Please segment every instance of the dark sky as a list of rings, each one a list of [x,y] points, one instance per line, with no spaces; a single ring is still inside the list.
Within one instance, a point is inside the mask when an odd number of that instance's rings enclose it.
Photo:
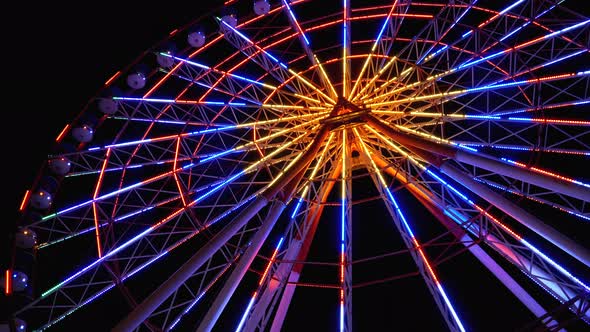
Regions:
[[[3,96],[13,102],[3,105],[4,126],[18,131],[17,135],[2,130],[5,150],[4,166],[6,191],[4,207],[10,211],[7,226],[18,217],[16,211],[24,193],[31,185],[55,138],[61,130],[81,109],[110,76],[131,62],[142,52],[176,28],[187,23],[205,11],[201,0],[194,0],[184,4],[166,2],[156,5],[138,1],[134,4],[118,2],[79,2],[72,5],[57,3],[34,5],[22,1],[15,4],[17,9],[6,13],[12,18],[8,26],[3,28],[7,37],[3,49],[3,69],[7,70],[8,94]],[[375,299],[383,300],[383,296],[374,289],[359,292],[358,299],[369,303]],[[297,319],[309,319],[302,310],[300,315],[290,319],[294,325]],[[475,322],[483,317],[466,314],[465,320]],[[450,282],[449,287],[461,287],[461,277]],[[387,316],[389,311],[377,306],[377,314]],[[421,303],[409,301],[407,306],[418,309]],[[370,314],[360,318],[370,325]],[[408,285],[421,280],[407,280]],[[398,311],[410,310],[399,307]],[[331,314],[319,312],[315,315]],[[211,8],[223,1],[217,1]]]
[[[6,194],[2,206],[8,212],[0,227],[1,240],[0,265],[3,272],[8,261],[8,243],[5,239],[19,217],[18,208],[26,190],[31,187],[57,136],[64,126],[69,123],[112,75],[129,64],[144,51],[166,36],[171,31],[200,15],[204,5],[198,1],[170,4],[165,4],[163,8],[138,1],[53,2],[30,3],[16,0],[10,10],[4,9],[2,23],[3,35],[2,60],[4,96],[9,102],[4,106],[1,135],[4,151],[5,175],[2,183]],[[208,5],[217,7],[223,1],[207,1]],[[176,10],[181,7],[187,10]]]
[[[16,131],[1,130],[6,164],[3,168],[10,176],[3,183],[7,192],[4,205],[9,211],[10,221],[2,224],[2,230],[9,229],[18,217],[17,211],[25,191],[31,187],[40,168],[60,131],[81,111],[86,104],[112,75],[132,62],[144,51],[166,36],[170,31],[195,19],[203,10],[204,5],[193,2],[175,4],[188,10],[160,9],[156,6],[147,6],[142,1],[101,1],[89,3],[76,2],[66,4],[62,2],[42,3],[31,6],[24,2],[15,2],[8,19],[2,22],[5,38],[3,52],[3,68],[6,75],[10,100],[3,113],[4,123]],[[222,1],[208,1],[211,7],[217,7]]]
[[[5,43],[3,68],[8,70],[10,95],[18,97],[10,108],[5,109],[4,114],[19,132],[20,143],[12,133],[2,132],[12,171],[11,191],[9,207],[18,204],[27,187],[31,185],[35,175],[57,135],[61,130],[83,107],[111,75],[129,64],[142,52],[164,37],[175,28],[188,22],[198,14],[203,4],[198,5],[194,2],[184,10],[160,10],[155,6],[148,6],[139,1],[125,1],[125,5],[112,1],[66,4],[59,2],[35,5],[33,10],[21,2],[15,3],[17,9],[10,13],[13,20],[5,30],[8,39]]]

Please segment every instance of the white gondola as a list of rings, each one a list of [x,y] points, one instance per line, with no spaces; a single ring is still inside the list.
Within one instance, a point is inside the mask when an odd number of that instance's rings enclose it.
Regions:
[[[13,270],[11,276],[10,274],[11,282],[11,287],[13,292],[21,292],[27,288],[28,284],[28,276],[23,272],[17,270]],[[1,279],[1,284],[4,289],[7,285],[6,278],[6,274],[3,273]]]
[[[222,33],[226,33],[232,30],[231,28],[235,28],[237,25],[237,18],[232,14],[230,15],[226,15],[221,18],[222,23],[221,21],[220,28]]]
[[[257,0],[255,1],[254,2],[254,12],[258,15],[263,15],[268,14],[268,13],[270,10],[270,5],[268,1],[266,0]]]
[[[115,113],[117,111],[118,107],[117,102],[114,100],[110,98],[101,98],[98,102],[98,107],[101,112],[105,114],[111,115]]]
[[[144,74],[140,72],[136,72],[127,76],[127,83],[129,87],[136,90],[144,87],[146,83],[146,78]]]
[[[46,209],[50,207],[52,202],[52,196],[48,192],[43,190],[40,190],[31,195],[30,202],[30,204],[33,208],[42,210]]]
[[[61,176],[65,175],[70,172],[71,167],[71,163],[69,159],[65,157],[61,157],[49,160],[48,165],[49,169],[54,173]]]
[[[17,247],[24,249],[30,249],[37,244],[37,236],[35,232],[28,228],[21,228],[16,232],[15,237],[15,243]]]
[[[93,130],[90,126],[86,125],[82,125],[84,126],[77,127],[72,130],[72,134],[75,139],[79,142],[84,143],[90,142],[92,140],[93,136]]]
[[[206,38],[204,33],[200,31],[194,31],[196,32],[192,32],[187,35],[187,41],[191,47],[197,48],[201,47],[205,44]]]
[[[157,61],[159,65],[163,68],[169,68],[173,67],[174,63],[174,58],[161,54],[164,53],[165,53],[169,55],[172,53],[170,52],[163,52],[157,54]]]

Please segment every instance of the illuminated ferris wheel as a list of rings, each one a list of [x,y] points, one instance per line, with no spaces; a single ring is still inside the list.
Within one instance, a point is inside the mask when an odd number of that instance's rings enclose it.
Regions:
[[[590,257],[587,235],[590,218],[590,119],[590,20],[560,0],[476,1],[369,1],[229,0],[220,8],[175,31],[111,79],[56,139],[56,147],[23,200],[11,267],[4,273],[4,293],[14,306],[11,328],[41,330],[93,324],[117,330],[197,330],[276,331],[294,326],[315,326],[305,317],[324,316],[336,330],[362,329],[375,305],[381,307],[400,328],[425,324],[403,316],[400,302],[436,312],[441,326],[457,332],[478,328],[474,312],[488,310],[474,294],[492,285],[506,293],[506,304],[494,303],[498,312],[518,306],[526,313],[525,325],[507,327],[556,330],[571,326],[588,328]],[[366,301],[365,288],[384,293],[410,279],[421,288],[424,299],[398,288],[388,302]],[[478,271],[489,277],[477,281],[479,290],[456,281]]]

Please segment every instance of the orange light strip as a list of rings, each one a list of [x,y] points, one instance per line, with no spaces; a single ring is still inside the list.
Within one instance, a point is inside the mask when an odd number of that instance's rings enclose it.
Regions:
[[[19,211],[23,211],[29,199],[30,195],[30,190],[26,190],[25,194],[20,205],[19,210]]]
[[[364,58],[369,54],[356,54],[352,55],[349,55],[348,59],[360,59]],[[341,60],[340,58],[333,58],[323,62],[324,65],[335,63]],[[308,72],[316,68],[317,66],[318,65],[313,65],[300,72],[301,73],[303,74]],[[283,82],[280,86],[279,84],[279,88],[284,86],[294,78],[292,77]],[[293,94],[296,96],[303,99],[309,100],[310,98],[307,97],[299,94]],[[388,57],[381,55],[376,55],[378,54],[374,55],[375,58],[379,57],[380,58],[388,58]],[[293,62],[298,60],[299,59],[294,59]],[[317,101],[315,100],[310,100],[313,101]]]
[[[12,271],[11,269],[7,269],[5,272],[5,295],[11,295],[12,293]]]
[[[415,248],[419,253],[429,272],[429,273],[434,280],[437,285],[437,287],[440,283],[440,282],[430,263],[425,254],[421,246],[415,237],[411,237]]]
[[[366,99],[369,95],[373,95],[382,90],[386,87],[393,83],[399,82],[400,79],[402,79],[414,69],[410,67],[401,72],[399,75],[389,79],[369,94],[362,95],[361,100]],[[397,58],[394,56],[385,66],[381,68],[378,72],[371,80],[369,84],[365,85],[361,91],[357,96],[359,96],[375,83],[376,80],[387,70],[389,66],[393,64]]]
[[[428,100],[441,98],[445,98],[469,92],[466,88],[461,90],[451,91],[447,92],[439,93],[428,95],[424,95],[405,98],[392,100],[390,101],[368,104],[368,106],[375,107],[390,105],[394,105],[401,104],[409,102],[423,101]]]
[[[516,239],[520,241],[522,238],[521,236],[512,230],[507,226],[501,222],[485,210],[476,204],[473,203],[472,206],[479,211],[479,212],[487,217],[504,230],[510,234]]]
[[[365,91],[371,87],[372,87],[375,82],[385,70],[391,66],[396,60],[398,56],[393,56],[383,67],[379,69],[378,73],[372,77],[370,81],[362,87],[360,91],[352,98],[353,102],[355,100],[357,100],[360,96],[362,100],[368,96],[363,95]],[[355,87],[357,83],[358,84],[361,79],[361,78],[360,74],[359,76],[356,83],[355,81]],[[368,59],[373,56],[371,52]],[[395,79],[390,79],[391,81]]]
[[[107,86],[115,79],[121,74],[121,71],[118,71],[108,79],[104,84],[106,86]]]
[[[111,150],[109,147],[106,152],[105,157],[97,183],[93,196],[93,200],[92,205],[94,218],[95,232],[96,241],[97,245],[97,250],[98,256],[100,259],[103,255],[101,242],[100,237],[100,229],[99,231],[100,226],[96,199],[98,197],[105,172],[106,166],[107,166]]]
[[[483,22],[478,25],[477,28],[480,29],[485,26],[497,19],[499,17],[506,13],[513,8],[523,2],[523,0],[518,0],[500,12],[496,13],[495,15]]]
[[[56,142],[60,142],[63,137],[66,133],[69,128],[70,128],[70,124],[67,124],[60,133],[57,137],[56,140]]]
[[[334,25],[342,23],[343,19],[337,19],[332,21],[327,22],[317,25],[308,28],[307,31],[312,31],[324,28],[325,27]],[[393,14],[392,17],[405,17],[425,19],[432,19],[433,17],[432,15],[414,14]],[[377,14],[373,15],[354,16],[349,18],[349,22],[350,21],[364,20],[368,18],[382,18],[387,16],[387,14]],[[406,38],[398,40],[405,41],[409,41],[412,39]]]
[[[340,272],[340,281],[342,285],[344,282],[344,274],[345,258],[345,254],[343,253],[341,253],[340,262],[341,267]]]
[[[532,166],[530,166],[530,167],[523,163],[511,160],[504,158],[501,159],[508,162],[508,163],[516,165],[522,168],[529,169],[535,172],[548,176],[558,179],[566,181],[572,183],[588,187],[590,187],[590,185],[588,185],[580,181],[555,173],[539,168]]]
[[[351,44],[350,37],[350,30],[349,23],[350,11],[349,0],[343,0],[343,18],[342,20],[343,24],[342,61],[342,76],[343,74],[342,83],[342,96],[348,99],[349,77],[350,73],[348,72],[348,68],[349,64],[348,55],[350,52],[349,48]]]
[[[431,19],[435,16],[427,14],[426,14],[392,14],[389,16],[394,17],[402,17],[426,19]],[[373,14],[371,15],[363,15],[355,16],[350,18],[351,21],[362,20],[374,18],[380,18],[388,16],[385,14]]]
[[[184,190],[183,190],[178,177],[178,172],[174,172],[173,174],[182,201],[184,206],[188,205],[184,196]],[[173,166],[173,170],[177,168],[177,164],[180,145],[181,137],[178,137],[177,139],[175,151],[174,161]]]
[[[167,78],[171,76],[181,65],[182,67],[183,62],[180,62],[169,71],[155,84],[144,94],[143,98],[147,98],[148,97],[160,86],[165,82]]]
[[[275,260],[279,250],[281,246],[284,239],[282,238],[281,238],[270,259],[259,281],[258,286],[261,286],[265,279],[269,271],[271,266]],[[256,293],[254,293],[253,297],[256,297]]]

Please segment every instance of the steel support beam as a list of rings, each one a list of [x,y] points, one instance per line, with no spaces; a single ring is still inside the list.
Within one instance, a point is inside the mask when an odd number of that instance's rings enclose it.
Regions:
[[[235,290],[246,273],[275,224],[280,215],[283,211],[285,207],[285,203],[279,200],[275,200],[269,211],[267,216],[258,230],[252,239],[251,243],[242,256],[238,263],[221,290],[217,295],[214,302],[210,307],[202,322],[197,330],[198,332],[209,331],[213,328]]]
[[[446,162],[439,169],[466,188],[484,199],[519,222],[559,248],[589,267],[590,267],[590,251],[566,236],[544,223],[533,215],[522,209],[510,200],[495,192],[484,185],[474,180],[469,175]]]
[[[281,296],[277,310],[273,318],[270,330],[272,332],[280,332],[287,312],[296,288],[296,284],[299,280],[300,275],[304,265],[300,264],[282,263],[286,265],[287,269],[286,274],[278,276],[283,276],[287,279],[285,283],[284,290]],[[326,183],[326,190],[324,191],[316,211],[314,213],[311,220],[311,226],[308,231],[301,240],[300,247],[295,254],[297,261],[305,261],[309,252],[318,224],[325,206],[321,203],[326,201],[336,183],[335,181],[330,181]],[[335,179],[339,177],[341,170],[340,164],[329,177]]]
[[[400,173],[387,166],[387,164],[379,155],[372,154],[376,164],[391,176],[396,178],[401,182],[407,185],[406,187],[415,198],[422,203],[441,224],[474,255],[474,257],[478,260],[524,305],[538,318],[547,315],[547,311],[532,297],[500,266],[481,248],[479,244],[468,245],[467,240],[471,241],[466,232],[440,211],[443,207],[436,205],[435,201],[425,193],[426,190],[415,184],[409,183],[405,177]],[[556,326],[558,323],[552,319],[548,319],[543,322],[548,327]]]
[[[282,279],[289,277],[292,272],[294,263],[286,262],[284,263],[280,263],[265,289],[261,295],[259,300],[254,309],[245,326],[244,331],[254,331],[256,326],[259,324],[270,304],[272,299],[283,282],[287,282]],[[291,240],[290,244],[284,257],[284,260],[291,261],[298,259],[304,240],[302,239],[298,239],[296,240]],[[316,228],[312,224],[310,231],[312,236]],[[288,288],[290,285],[286,284],[284,288]]]
[[[435,270],[430,264],[429,261],[420,244],[414,235],[409,224],[405,219],[401,211],[382,176],[378,166],[370,152],[357,132],[357,140],[363,152],[362,154],[367,161],[367,168],[375,186],[381,194],[382,199],[393,222],[418,269],[442,316],[450,331],[465,331],[461,321],[443,289],[441,282],[437,278]]]
[[[373,157],[379,167],[383,169],[390,175],[406,185],[412,195],[422,203],[437,219],[444,226],[458,239],[460,239],[462,244],[466,246],[471,253],[516,297],[538,318],[543,318],[543,324],[549,328],[559,327],[559,323],[550,317],[547,310],[545,309],[500,266],[481,248],[479,244],[468,246],[464,240],[467,236],[466,232],[448,217],[434,207],[445,211],[445,207],[428,195],[426,189],[417,184],[411,183],[400,173],[390,168],[384,160],[374,153]],[[500,240],[489,234],[484,240],[488,245],[501,252],[508,257],[511,257],[527,264],[533,266],[532,270],[539,274],[540,269],[528,259],[516,253],[508,247],[500,245]],[[539,281],[546,287],[553,289],[559,289],[559,293],[567,298],[575,296],[573,292],[563,285],[560,287],[554,282],[550,276],[544,274],[544,278]]]
[[[366,119],[369,124],[382,133],[401,144],[408,145],[415,152],[466,188],[484,199],[525,226],[530,229],[590,268],[590,251],[546,224],[531,214],[519,207],[511,201],[480,183],[476,181],[469,175],[449,163],[449,161],[444,161],[429,152],[437,153],[452,150],[450,147],[427,141],[421,138],[411,136],[397,131],[370,115],[365,115]],[[543,178],[536,174],[528,174],[532,178]],[[454,153],[448,157],[454,157],[458,153]],[[416,147],[425,151],[417,151]]]
[[[124,319],[117,324],[112,331],[117,332],[121,332],[132,331],[145,321],[168,297],[172,295],[177,288],[185,282],[242,227],[261,209],[268,203],[268,199],[263,196],[259,196],[243,210],[227,225],[199,250],[194,255],[142,302]]]
[[[427,139],[399,131],[384,123],[370,114],[366,114],[362,116],[366,122],[374,128],[401,144],[407,146],[417,148],[481,168],[525,182],[573,197],[585,201],[590,201],[590,188],[578,185],[561,179],[550,177],[537,173],[525,168],[516,167],[496,159],[494,157],[459,149],[455,147],[431,141]],[[439,157],[438,162],[443,162]]]
[[[482,156],[469,151],[457,149],[455,157],[455,160],[472,165],[503,175],[510,177],[548,189],[585,201],[590,201],[590,189],[570,182],[536,173],[525,168],[517,167],[492,158],[487,156]]]
[[[275,196],[284,186],[289,184],[293,178],[306,168],[316,155],[332,126],[324,125],[317,133],[309,147],[297,161],[293,164],[291,168],[287,171],[262,194],[258,197],[243,210],[217,234],[199,250],[182,266],[174,273],[151,294],[134,309],[126,318],[121,321],[114,327],[113,331],[129,331],[135,329],[145,320],[179,287],[189,278],[216,252],[233,236]]]

